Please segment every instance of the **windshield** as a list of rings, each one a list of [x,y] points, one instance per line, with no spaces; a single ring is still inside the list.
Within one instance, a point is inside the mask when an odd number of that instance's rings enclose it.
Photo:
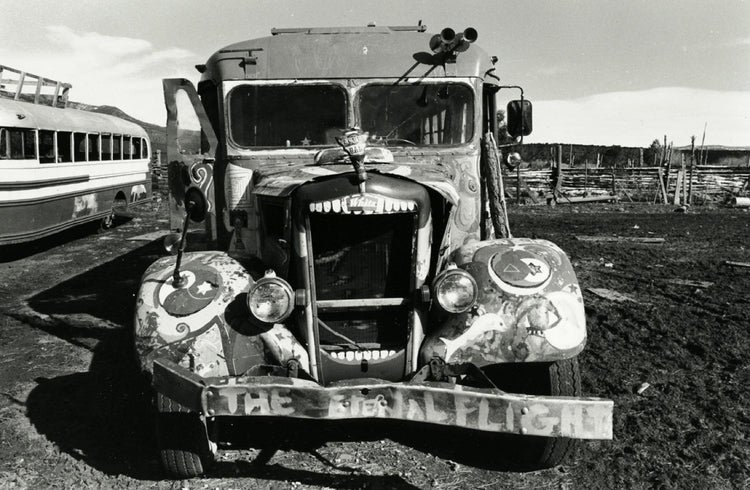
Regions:
[[[231,138],[237,144],[244,147],[299,147],[315,145],[336,145],[335,136],[341,134],[337,129],[346,127],[346,93],[340,86],[331,85],[265,86],[251,85],[244,85],[234,88],[229,95],[230,126]]]
[[[471,88],[462,84],[441,83],[439,84],[399,85],[374,84],[363,87],[359,93],[359,110],[362,129],[369,132],[371,137],[382,138],[386,144],[442,145],[455,145],[469,142],[473,136],[474,126],[473,95]]]

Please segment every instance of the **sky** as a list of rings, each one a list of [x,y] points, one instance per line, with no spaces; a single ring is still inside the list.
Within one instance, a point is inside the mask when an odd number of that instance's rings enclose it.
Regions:
[[[478,44],[499,59],[498,70],[503,83],[523,86],[526,97],[534,103],[534,132],[524,141],[636,146],[645,146],[665,136],[677,146],[689,145],[692,135],[713,145],[750,146],[750,1],[734,0],[556,0],[376,0],[220,0],[53,0],[0,0],[0,64],[72,84],[71,100],[97,105],[114,105],[140,120],[165,125],[161,78],[184,77],[197,83],[200,74],[193,68],[223,46],[246,39],[270,35],[271,28],[367,25],[416,25],[420,19],[434,33],[448,26],[459,32],[470,25],[479,31]]]

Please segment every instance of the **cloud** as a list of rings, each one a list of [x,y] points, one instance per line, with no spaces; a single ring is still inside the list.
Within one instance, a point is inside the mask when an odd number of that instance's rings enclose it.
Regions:
[[[163,124],[166,118],[163,100],[161,79],[175,77],[195,77],[193,65],[201,60],[197,55],[185,49],[174,47],[158,49],[150,41],[134,38],[113,36],[92,32],[77,31],[62,24],[44,27],[44,36],[38,36],[36,43],[0,48],[0,57],[4,64],[38,75],[73,84],[70,99],[94,105],[112,105],[120,108],[130,115],[148,122]]]
[[[663,87],[640,91],[604,93],[572,100],[534,100],[534,131],[527,141],[634,146],[647,146],[656,138],[660,139],[665,135],[677,145],[689,144],[691,135],[701,137],[705,123],[707,124],[706,143],[733,146],[750,146],[750,92],[727,92],[679,87]]]
[[[107,55],[124,56],[136,54],[151,50],[152,46],[150,42],[144,40],[124,37],[119,37],[104,35],[94,32],[89,32],[79,33],[66,26],[60,25],[46,26],[47,38],[52,41],[68,47],[79,55]]]
[[[730,47],[739,47],[750,46],[750,36],[746,36],[748,37],[738,38],[730,42],[727,46]]]

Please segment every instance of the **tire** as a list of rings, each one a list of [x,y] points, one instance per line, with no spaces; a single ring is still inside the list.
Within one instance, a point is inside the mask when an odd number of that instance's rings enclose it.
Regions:
[[[566,396],[581,397],[581,378],[577,358],[555,362],[542,363],[499,364],[485,367],[485,374],[502,390],[512,393],[535,395]],[[579,441],[574,439],[559,437],[527,436],[517,436],[510,439],[514,447],[509,448],[516,457],[521,466],[528,469],[543,469],[560,465],[575,452]]]
[[[119,215],[127,211],[127,201],[120,193],[113,202],[111,212],[99,221],[99,232],[102,233],[114,227],[117,221],[118,215]]]
[[[162,468],[171,476],[183,479],[203,475],[213,461],[205,426],[198,413],[190,411],[162,394],[157,393],[156,433]]]
[[[98,228],[99,233],[103,233],[107,231],[113,227],[115,223],[115,215],[113,211],[111,213],[104,217],[99,221],[99,230]]]

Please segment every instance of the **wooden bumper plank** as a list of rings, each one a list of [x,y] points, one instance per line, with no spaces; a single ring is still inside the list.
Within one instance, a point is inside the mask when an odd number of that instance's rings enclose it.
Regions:
[[[251,382],[239,384],[209,385],[205,391],[206,416],[276,416],[309,419],[343,420],[350,419],[389,419],[454,426],[483,431],[587,439],[611,439],[613,402],[609,400],[588,398],[523,396],[462,387],[447,388],[434,385],[388,383],[363,386],[324,387],[283,383],[258,385]]]

